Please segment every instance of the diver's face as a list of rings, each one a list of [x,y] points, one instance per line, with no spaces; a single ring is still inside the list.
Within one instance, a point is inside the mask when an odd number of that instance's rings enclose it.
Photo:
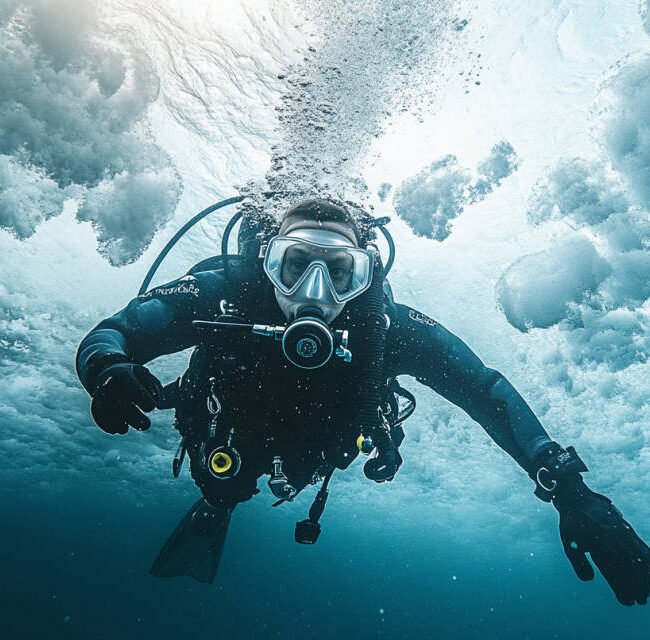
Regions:
[[[289,248],[286,252],[282,268],[282,281],[286,287],[291,288],[296,284],[310,266],[315,262],[320,262],[325,266],[334,287],[339,294],[343,294],[348,291],[352,282],[354,262],[352,256],[341,249],[306,245],[296,245]]]
[[[331,323],[341,312],[346,304],[337,302],[327,293],[329,280],[337,293],[343,295],[349,290],[353,282],[354,258],[345,250],[345,246],[358,247],[354,233],[349,225],[336,222],[318,222],[310,220],[289,221],[281,226],[279,236],[292,235],[299,230],[316,230],[338,235],[340,247],[334,246],[317,246],[300,243],[288,248],[283,259],[281,271],[282,285],[289,290],[300,283],[294,295],[287,295],[276,288],[275,297],[288,320],[292,321],[302,314],[318,310],[318,314],[325,322]]]

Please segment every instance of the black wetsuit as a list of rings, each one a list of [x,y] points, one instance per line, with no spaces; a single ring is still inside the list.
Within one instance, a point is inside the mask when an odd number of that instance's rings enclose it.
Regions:
[[[296,368],[285,359],[277,341],[234,328],[204,334],[192,324],[192,320],[214,320],[224,312],[223,300],[233,303],[248,322],[282,325],[286,322],[273,295],[272,285],[257,271],[234,265],[225,273],[222,268],[202,270],[196,268],[187,276],[157,288],[131,301],[123,310],[101,322],[81,343],[77,356],[77,370],[84,387],[92,394],[99,374],[109,364],[122,361],[144,364],[159,356],[195,347],[188,369],[182,377],[176,402],[178,428],[186,437],[194,479],[211,501],[234,504],[252,497],[259,476],[270,471],[272,456],[282,455],[285,472],[297,490],[305,486],[324,463],[343,468],[357,455],[358,426],[354,425],[357,383],[361,374],[359,362],[346,363],[337,357],[320,369],[308,371]],[[458,338],[424,314],[386,297],[386,314],[390,319],[384,359],[385,379],[410,375],[464,410],[485,429],[491,437],[529,473],[536,454],[552,440],[514,387],[497,371],[489,368]],[[199,451],[210,420],[206,402],[212,386],[221,406],[219,421],[226,430],[233,428],[236,447],[242,455],[242,468],[237,477],[227,481],[213,479],[198,463]],[[350,329],[350,350],[355,354],[354,300],[333,324]]]

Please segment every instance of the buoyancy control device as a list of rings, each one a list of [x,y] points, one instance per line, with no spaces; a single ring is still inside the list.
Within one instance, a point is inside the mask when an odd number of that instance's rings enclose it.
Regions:
[[[361,329],[356,353],[350,352],[348,330],[333,329],[317,318],[299,318],[286,325],[268,325],[243,321],[231,299],[222,301],[222,315],[215,319],[198,319],[193,323],[201,332],[242,331],[269,338],[279,343],[283,354],[295,367],[306,369],[320,368],[336,357],[347,363],[354,358],[362,364],[356,423],[359,433],[356,443],[359,453],[368,457],[363,473],[371,480],[381,482],[392,480],[402,461],[398,450],[404,436],[402,424],[415,410],[415,398],[393,379],[385,381],[383,357],[389,321],[384,312],[384,296],[391,293],[385,278],[394,264],[395,246],[391,235],[385,227],[391,218],[376,218],[366,213],[362,222],[370,234],[379,229],[388,244],[389,256],[385,266],[375,245],[368,245],[375,253],[373,277],[370,287],[363,295],[364,301],[355,320],[355,328]],[[210,269],[223,269],[228,283],[228,273],[234,262],[260,263],[267,241],[278,233],[279,225],[273,216],[256,211],[253,215],[240,208],[231,218],[224,230],[221,240],[220,254],[206,259],[193,267],[192,272]],[[236,476],[241,468],[241,456],[234,443],[236,434],[230,425],[220,424],[221,405],[211,379],[207,402],[210,417],[206,436],[202,440],[199,459],[205,470],[214,478],[225,481]],[[160,265],[176,243],[195,225],[213,212],[233,204],[241,203],[246,197],[242,195],[226,199],[204,209],[183,225],[167,243],[151,266],[140,287],[139,295],[146,293]],[[312,506],[308,519],[297,523],[295,537],[297,542],[313,544],[320,533],[319,519],[327,499],[329,482],[335,466],[326,464],[321,476],[323,484]],[[282,456],[273,456],[271,461],[269,487],[278,500],[276,505],[293,499],[297,493],[284,472]],[[173,476],[179,475],[186,453],[188,436],[184,433],[173,461]],[[173,396],[179,392],[179,380],[167,386],[166,409],[174,406]],[[240,221],[236,253],[229,253],[230,237]]]

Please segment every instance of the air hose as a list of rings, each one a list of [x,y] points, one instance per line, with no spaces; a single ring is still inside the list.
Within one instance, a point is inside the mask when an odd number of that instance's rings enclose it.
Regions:
[[[147,292],[149,286],[157,270],[167,255],[175,245],[185,234],[193,226],[213,212],[224,207],[241,202],[246,196],[235,196],[221,201],[206,208],[197,214],[184,224],[165,245],[155,260],[152,264],[143,281],[138,292],[139,296]],[[237,220],[236,219],[230,223],[229,231]],[[229,234],[223,234],[227,238]]]
[[[379,411],[383,390],[385,386],[384,373],[384,356],[387,332],[387,324],[384,312],[384,290],[383,285],[385,273],[378,250],[375,249],[375,256],[372,283],[368,291],[361,315],[362,337],[362,361],[364,365],[364,372],[360,384],[360,394],[358,422],[364,441],[372,443],[376,451],[376,456],[367,461],[364,467],[365,476],[377,482],[391,480],[401,463],[401,458],[392,438],[387,424],[385,424]]]

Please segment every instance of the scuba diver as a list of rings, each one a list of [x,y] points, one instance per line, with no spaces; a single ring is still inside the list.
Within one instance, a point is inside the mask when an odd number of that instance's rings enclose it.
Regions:
[[[91,415],[100,428],[110,434],[126,434],[129,428],[145,431],[151,424],[146,412],[173,407],[181,441],[172,466],[176,477],[187,454],[191,473],[202,495],[168,539],[150,570],[156,576],[188,575],[202,582],[214,581],[231,515],[236,505],[259,493],[258,479],[266,474],[277,504],[292,500],[306,485],[322,483],[307,518],[296,524],[295,540],[312,545],[321,533],[320,522],[334,471],[346,469],[359,454],[367,456],[363,473],[374,482],[392,481],[402,462],[403,422],[415,409],[415,398],[397,379],[409,375],[464,410],[533,479],[535,496],[557,508],[562,546],[580,580],[593,580],[594,572],[588,553],[623,605],[646,604],[650,588],[650,550],[608,498],[589,489],[582,476],[588,469],[573,447],[564,448],[552,440],[523,398],[502,374],[486,366],[461,340],[424,313],[395,301],[375,241],[387,219],[374,217],[336,200],[310,199],[292,206],[280,219],[243,215],[239,236],[239,253],[205,259],[181,278],[142,293],[116,314],[100,322],[81,342],[75,359],[79,378],[91,397]],[[165,387],[145,366],[151,359],[192,347],[193,351],[185,374]]]

